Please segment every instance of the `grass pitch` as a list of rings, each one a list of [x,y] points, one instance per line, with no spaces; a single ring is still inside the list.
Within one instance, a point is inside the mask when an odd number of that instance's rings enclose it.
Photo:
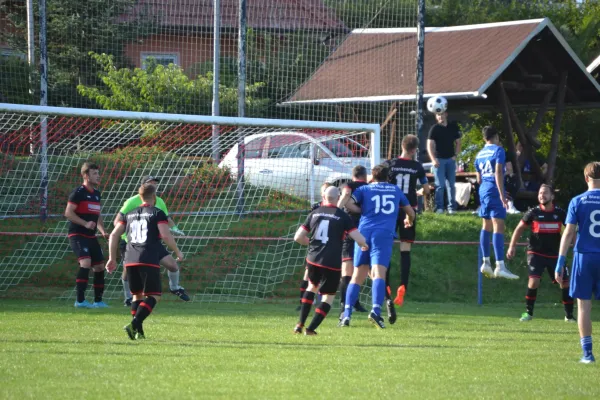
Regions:
[[[351,328],[337,329],[336,311],[319,328],[317,337],[296,336],[291,333],[297,318],[293,304],[213,305],[171,303],[160,304],[145,324],[147,341],[130,341],[121,328],[130,320],[127,308],[115,305],[108,310],[76,310],[66,303],[2,300],[0,311],[0,399],[56,399],[179,398],[278,399],[301,398],[374,398],[456,399],[475,398],[514,399],[545,398],[600,398],[600,370],[598,365],[582,365],[577,362],[581,353],[576,325],[564,323],[562,306],[539,305],[532,323],[519,323],[518,318],[523,309],[521,304],[479,307],[459,304],[407,303],[399,314],[399,322],[383,331],[376,330],[366,320],[366,314],[355,314]],[[596,308],[594,318],[598,319],[600,312]]]

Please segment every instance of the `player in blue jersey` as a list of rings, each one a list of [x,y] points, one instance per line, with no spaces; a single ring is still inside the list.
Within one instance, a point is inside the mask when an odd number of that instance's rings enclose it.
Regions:
[[[566,227],[561,240],[555,273],[555,277],[558,282],[562,282],[563,275],[569,273],[565,267],[568,249],[576,234],[577,238],[574,249],[574,257],[570,281],[570,296],[577,299],[578,305],[578,323],[583,356],[580,361],[587,364],[595,362],[592,350],[592,341],[591,300],[594,293],[596,299],[600,301],[600,162],[591,162],[584,168],[584,176],[588,187],[588,191],[572,199],[567,213]]]
[[[489,277],[518,279],[517,275],[511,273],[504,264],[504,231],[505,227],[504,220],[506,218],[507,200],[504,188],[504,177],[506,158],[504,149],[498,145],[499,139],[497,130],[491,126],[487,126],[482,129],[486,145],[477,155],[475,162],[475,167],[477,174],[477,180],[480,185],[479,192],[481,207],[478,215],[483,219],[483,227],[480,234],[480,244],[483,256],[483,261],[480,272]],[[489,245],[491,237],[496,261],[495,271],[491,266]]]
[[[385,297],[386,279],[386,273],[391,258],[398,214],[401,208],[406,214],[405,226],[411,227],[415,217],[415,213],[408,200],[402,191],[398,186],[388,183],[389,169],[383,165],[377,165],[372,170],[372,183],[359,187],[353,192],[352,199],[346,206],[351,212],[360,212],[361,216],[358,229],[365,238],[369,247],[368,251],[363,251],[355,243],[354,256],[354,270],[352,278],[347,290],[344,313],[340,326],[349,326],[352,312],[352,306],[359,296],[360,286],[366,278],[371,267],[371,276],[373,280],[372,291],[373,308],[368,318],[375,326],[381,329],[385,328],[381,314],[381,306]]]

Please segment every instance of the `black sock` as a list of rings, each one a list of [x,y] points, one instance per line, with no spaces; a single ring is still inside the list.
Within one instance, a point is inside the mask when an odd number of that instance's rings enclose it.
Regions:
[[[306,290],[308,286],[308,282],[307,280],[303,280],[300,287],[300,301],[302,301],[302,299]]]
[[[136,301],[132,301],[131,306],[131,313],[132,317],[135,317],[136,314],[139,306],[142,301],[140,300]]]
[[[533,289],[529,288],[527,289],[526,300],[526,312],[531,316],[533,316],[533,312],[536,299],[537,295],[537,289]]]
[[[317,329],[319,325],[320,325],[327,315],[331,308],[331,305],[327,303],[321,302],[317,308],[316,307],[315,313],[311,322],[307,329],[313,331]]]
[[[132,322],[136,328],[141,328],[144,320],[148,317],[155,307],[157,302],[154,297],[148,296],[144,300],[140,302],[135,315]]]
[[[574,302],[573,298],[569,295],[569,288],[563,288],[562,291],[562,301],[564,306],[565,312],[567,318],[572,319],[573,317]]]
[[[77,274],[76,279],[77,298],[77,302],[82,303],[85,299],[85,294],[88,284],[90,269],[86,268],[82,268],[80,267]]]
[[[344,308],[347,291],[348,286],[351,280],[351,276],[344,276],[341,278],[340,289],[340,306],[343,312]]]
[[[300,318],[298,324],[303,327],[309,314],[315,298],[315,293],[309,291],[305,291],[304,295],[301,301]]]
[[[102,302],[104,287],[105,279],[104,270],[103,270],[99,272],[94,272],[94,281],[93,285],[94,291],[94,302]]]
[[[408,286],[408,285],[411,266],[411,255],[410,251],[401,251],[401,278],[400,285],[404,285],[406,290]]]
[[[385,296],[386,300],[391,300],[391,294],[390,279],[390,275],[391,265],[387,268],[386,275],[386,285]]]

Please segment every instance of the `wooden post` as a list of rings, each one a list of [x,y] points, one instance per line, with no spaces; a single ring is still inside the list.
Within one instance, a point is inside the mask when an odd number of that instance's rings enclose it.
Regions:
[[[513,130],[511,122],[511,115],[509,109],[509,101],[501,79],[497,83],[498,89],[500,94],[499,98],[500,102],[500,107],[503,117],[503,130],[505,131],[507,139],[507,145],[509,153],[509,160],[511,161],[515,175],[516,175],[520,190],[524,186],[521,174],[521,169],[517,160],[516,151],[513,134]]]
[[[538,180],[541,181],[544,179],[543,174],[535,156],[532,145],[527,139],[524,129],[508,97],[506,97],[506,101],[510,115],[520,142],[522,144],[526,159],[530,162],[531,167],[532,171]],[[519,170],[520,169],[521,165],[518,165]]]
[[[394,146],[396,130],[396,120],[395,118],[392,122],[391,129],[390,140],[388,150],[388,155],[387,159],[390,160],[392,159],[393,155]]]
[[[548,170],[545,178],[546,183],[552,183],[553,181],[557,155],[558,151],[560,129],[565,107],[565,96],[567,87],[568,71],[563,71],[560,77],[560,81],[558,89],[555,114],[550,150],[548,158]]]
[[[541,143],[537,139],[537,135],[544,117],[546,113],[550,103],[555,91],[555,89],[548,91],[537,113],[536,118],[533,124],[529,130],[525,132],[528,140],[537,150],[541,147]]]

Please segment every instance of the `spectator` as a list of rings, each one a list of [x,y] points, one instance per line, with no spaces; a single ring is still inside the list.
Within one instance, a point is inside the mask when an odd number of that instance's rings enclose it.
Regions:
[[[540,187],[547,172],[548,165],[547,165],[546,159],[536,153],[534,156],[538,163],[540,167],[541,171],[543,175],[541,180],[532,175],[533,173],[530,160],[526,158],[526,156],[523,150],[523,146],[519,141],[516,145],[516,149],[517,159],[521,168],[522,175],[523,174],[529,175],[523,178],[524,190],[538,193]]]
[[[435,205],[436,213],[443,213],[444,207],[444,193],[447,184],[448,202],[448,214],[454,214],[457,208],[455,200],[456,162],[456,154],[459,154],[461,149],[461,134],[457,122],[448,122],[448,112],[436,114],[436,124],[430,128],[427,144],[428,153],[432,163],[432,169],[435,179]]]

